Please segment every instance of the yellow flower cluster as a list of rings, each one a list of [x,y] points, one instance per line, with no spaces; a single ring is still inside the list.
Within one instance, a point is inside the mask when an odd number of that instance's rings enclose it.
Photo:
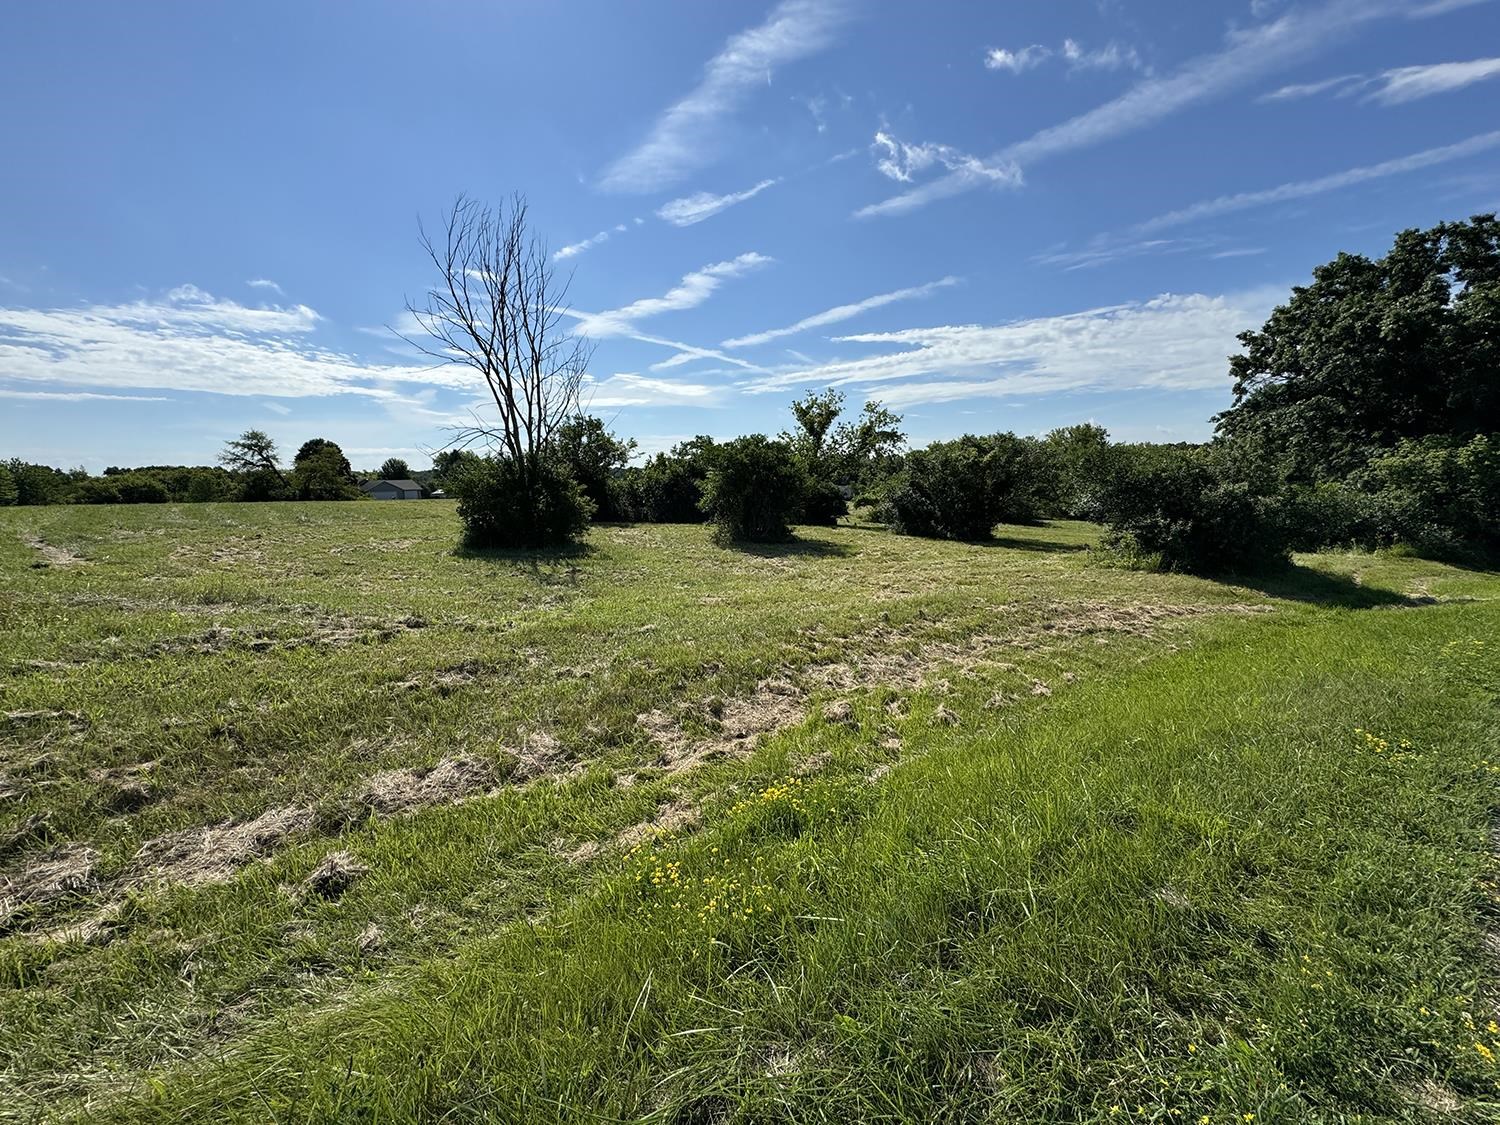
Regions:
[[[1363,748],[1377,754],[1386,754],[1392,750],[1393,742],[1366,729],[1355,727],[1354,732]],[[1395,752],[1390,754],[1390,760],[1407,760],[1417,756],[1417,752],[1413,743],[1408,739],[1403,737],[1394,742]]]
[[[773,889],[771,884],[756,880],[751,872],[734,868],[717,846],[710,848],[706,865],[710,873],[696,876],[684,872],[683,862],[663,855],[658,839],[648,839],[637,844],[627,853],[626,864],[634,870],[635,884],[641,900],[639,910],[644,915],[674,914],[684,921],[694,919],[706,929],[721,932],[726,923],[745,923],[759,913],[770,913],[772,908],[767,901]]]
[[[803,781],[797,777],[787,777],[760,790],[755,797],[740,801],[730,811],[735,814],[749,808],[782,805],[799,810],[804,809],[800,797],[800,792]]]

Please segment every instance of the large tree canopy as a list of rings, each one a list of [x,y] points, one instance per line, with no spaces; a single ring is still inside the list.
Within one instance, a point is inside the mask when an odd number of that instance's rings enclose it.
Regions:
[[[1297,287],[1260,330],[1241,334],[1245,353],[1231,358],[1235,404],[1216,419],[1220,434],[1271,451],[1287,476],[1304,481],[1341,478],[1404,439],[1441,435],[1460,439],[1500,430],[1500,225],[1493,214],[1399,233],[1391,250],[1379,260],[1346,253],[1315,270],[1313,284]]]

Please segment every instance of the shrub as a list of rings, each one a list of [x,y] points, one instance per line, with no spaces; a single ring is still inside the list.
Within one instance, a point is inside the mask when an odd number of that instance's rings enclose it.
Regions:
[[[1500,550],[1500,434],[1476,437],[1463,444],[1448,438],[1428,438],[1401,442],[1392,452],[1376,458],[1351,478],[1351,485],[1365,497],[1363,532],[1368,545],[1380,547],[1402,542],[1428,554],[1459,554]]]
[[[1227,479],[1205,449],[1178,446],[1118,447],[1099,501],[1107,528],[1106,546],[1129,556],[1153,558],[1162,568],[1207,573],[1259,570],[1284,560],[1288,553],[1288,535],[1279,496],[1266,494],[1244,481]]]
[[[803,524],[833,527],[840,518],[847,514],[849,506],[840,488],[829,481],[809,481],[803,498],[798,520]]]
[[[790,538],[789,522],[798,510],[806,491],[805,476],[787,444],[757,434],[740,438],[718,447],[703,488],[702,507],[716,527],[716,536],[726,540],[778,541]]]
[[[573,541],[586,529],[593,507],[575,480],[557,460],[546,456],[521,460],[508,457],[480,458],[466,464],[462,470],[450,475],[449,488],[458,499],[457,511],[464,528],[463,545],[472,548],[504,548],[558,546]]]
[[[634,481],[638,518],[650,522],[675,523],[701,523],[707,518],[702,506],[703,490],[717,447],[711,438],[702,436],[680,444],[667,453],[660,453],[648,460]]]
[[[902,534],[961,540],[976,540],[988,537],[1007,509],[1019,510],[1025,502],[1014,495],[1015,475],[1021,458],[1016,446],[1010,443],[967,435],[953,441],[935,443],[907,455],[903,468],[888,484],[880,515]]]

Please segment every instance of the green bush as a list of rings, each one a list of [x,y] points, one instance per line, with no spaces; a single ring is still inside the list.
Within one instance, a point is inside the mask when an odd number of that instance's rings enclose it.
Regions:
[[[1007,518],[1017,522],[1035,518],[1034,482],[1026,479],[1031,455],[1023,441],[1008,433],[985,438],[968,435],[952,441],[935,443],[907,455],[903,467],[888,484],[879,515],[903,534],[959,540],[987,539],[996,524]]]
[[[672,523],[703,523],[706,517],[702,504],[704,487],[717,447],[711,438],[700,436],[691,441],[681,443],[668,452],[660,453],[649,459],[633,481],[637,518],[649,522]]]
[[[798,516],[798,522],[818,526],[835,526],[840,518],[847,514],[849,506],[840,487],[828,481],[809,481]]]
[[[0,463],[0,506],[8,506],[16,504],[19,492],[12,474],[6,465]]]
[[[720,539],[771,542],[790,538],[790,521],[799,509],[807,488],[805,476],[789,446],[758,434],[739,438],[718,447],[703,487],[702,508],[716,528],[716,534]]]
[[[1402,542],[1426,554],[1460,554],[1500,550],[1500,435],[1483,435],[1462,443],[1448,438],[1428,438],[1401,442],[1392,452],[1376,458],[1350,478],[1352,487],[1365,497],[1362,532],[1367,545],[1384,546]]]
[[[449,489],[458,499],[457,511],[464,528],[463,545],[472,548],[529,548],[564,545],[576,539],[587,528],[593,506],[566,468],[557,459],[545,456],[520,460],[508,457],[489,457],[470,462],[449,478]]]
[[[594,519],[614,522],[632,519],[634,509],[629,488],[619,479],[637,445],[633,439],[622,441],[608,431],[600,418],[579,414],[559,427],[551,440],[552,449],[594,506]]]
[[[1229,479],[1206,449],[1176,446],[1117,447],[1099,502],[1107,528],[1106,547],[1136,558],[1149,558],[1162,568],[1199,573],[1247,572],[1261,570],[1285,560],[1289,551],[1288,532],[1281,497],[1261,491],[1245,481]]]

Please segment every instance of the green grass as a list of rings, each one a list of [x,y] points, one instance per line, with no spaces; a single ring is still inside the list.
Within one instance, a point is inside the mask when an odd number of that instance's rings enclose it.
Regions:
[[[457,555],[451,507],[430,503],[0,511],[0,674],[0,864],[15,877],[70,849],[92,848],[94,874],[74,892],[15,910],[0,941],[0,1115],[101,1120],[1219,1121],[1492,1120],[1500,1109],[1492,1050],[1495,966],[1487,958],[1497,746],[1497,575],[1393,556],[1320,556],[1255,587],[1107,568],[1090,557],[1087,525],[1005,529],[994,546],[930,543],[863,528],[809,530],[790,548],[725,550],[696,527],[595,528],[582,552],[545,557]],[[230,879],[189,885],[152,876],[140,848],[165,834],[296,808],[310,815]],[[494,788],[396,817],[354,799],[374,773],[464,756],[492,767]],[[334,900],[301,885],[332,850],[348,851],[367,871]],[[36,569],[31,535],[88,561]]]

